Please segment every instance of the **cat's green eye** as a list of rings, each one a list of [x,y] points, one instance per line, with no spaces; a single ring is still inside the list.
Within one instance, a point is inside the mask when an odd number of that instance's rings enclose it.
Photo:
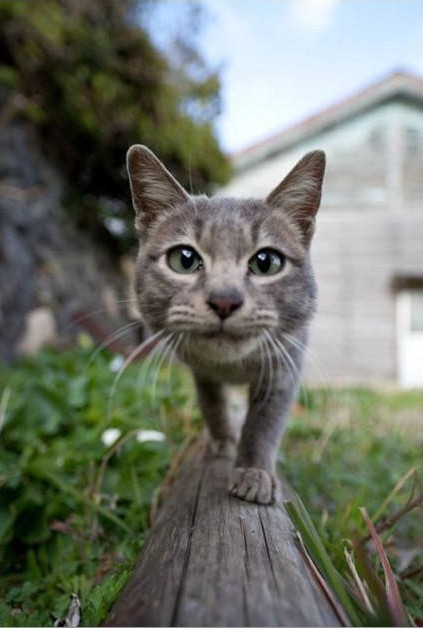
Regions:
[[[285,264],[285,258],[282,253],[270,248],[268,249],[261,249],[250,259],[248,265],[251,272],[256,275],[263,276],[271,276],[276,274],[282,270]]]
[[[181,274],[192,274],[199,270],[203,267],[203,261],[199,254],[192,247],[181,245],[170,250],[167,255],[167,262],[170,268],[174,271]]]

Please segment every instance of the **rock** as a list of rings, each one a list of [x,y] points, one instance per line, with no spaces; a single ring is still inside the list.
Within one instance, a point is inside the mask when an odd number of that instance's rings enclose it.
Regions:
[[[24,334],[17,344],[16,349],[18,353],[29,355],[34,355],[41,349],[47,346],[56,344],[57,338],[57,326],[56,321],[50,309],[46,307],[39,307],[28,312],[25,318],[25,329]]]
[[[32,348],[54,338],[64,345],[71,343],[85,323],[89,321],[91,333],[95,336],[97,327],[101,326],[101,338],[117,329],[128,320],[127,312],[121,305],[128,296],[128,282],[116,259],[90,236],[76,228],[63,206],[67,189],[58,169],[50,163],[42,153],[36,132],[29,123],[15,122],[0,129],[0,263],[0,360],[10,361],[16,356],[18,349],[27,346]],[[84,315],[78,322],[77,312]],[[38,341],[34,335],[41,334]]]

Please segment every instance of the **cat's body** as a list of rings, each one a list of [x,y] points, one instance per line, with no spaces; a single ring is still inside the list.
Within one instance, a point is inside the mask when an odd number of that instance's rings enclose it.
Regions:
[[[151,152],[143,146],[133,146],[128,153],[128,167],[140,246],[137,264],[136,288],[141,318],[193,371],[201,410],[209,429],[215,451],[223,455],[236,448],[236,437],[228,418],[223,385],[228,384],[249,384],[249,408],[238,445],[236,463],[229,489],[234,496],[260,503],[271,503],[275,497],[276,483],[274,472],[277,450],[285,421],[297,392],[309,320],[314,310],[316,289],[309,257],[309,246],[314,226],[314,218],[319,206],[325,161],[323,152],[309,153],[265,200],[245,200],[189,196]]]

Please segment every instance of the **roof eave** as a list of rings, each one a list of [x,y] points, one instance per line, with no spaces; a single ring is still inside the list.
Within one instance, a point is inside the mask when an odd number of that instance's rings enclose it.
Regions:
[[[331,129],[370,110],[394,100],[412,102],[418,105],[423,105],[423,80],[412,75],[397,73],[356,95],[341,102],[265,140],[233,156],[233,162],[237,172],[242,172],[293,147],[300,142],[309,141],[323,132]]]

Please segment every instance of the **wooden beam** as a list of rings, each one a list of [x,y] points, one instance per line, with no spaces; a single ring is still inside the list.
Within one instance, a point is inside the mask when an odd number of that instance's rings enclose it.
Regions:
[[[323,592],[316,583],[296,542],[293,528],[284,510],[279,506],[259,506],[230,497],[227,491],[227,477],[234,462],[225,457],[217,458],[208,453],[203,442],[198,444],[184,462],[169,490],[144,546],[134,572],[106,621],[107,626],[340,626],[339,621]]]

